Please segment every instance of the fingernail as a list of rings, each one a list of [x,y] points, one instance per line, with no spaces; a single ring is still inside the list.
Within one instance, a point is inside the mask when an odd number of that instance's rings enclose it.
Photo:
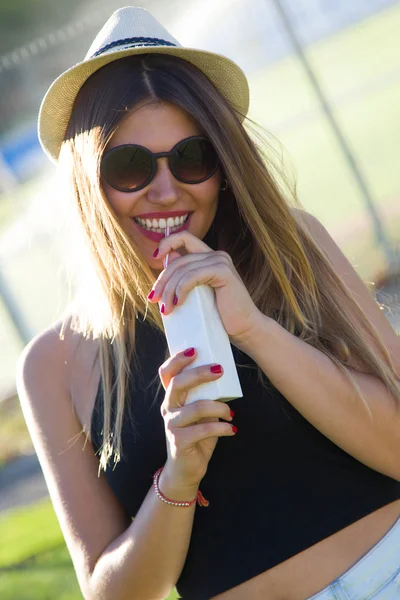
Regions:
[[[175,294],[173,300],[173,305],[176,305],[178,302],[178,298]]]
[[[232,418],[236,415],[235,414],[233,410],[230,410],[230,414]]]
[[[152,258],[156,258],[157,257],[159,253],[159,249],[157,248],[153,254],[152,256],[154,257]]]
[[[150,301],[153,297],[155,292],[155,291],[156,290],[152,290],[147,297]]]
[[[184,355],[188,357],[190,357],[194,355],[195,354],[195,350],[192,346],[192,348],[190,348],[184,351]]]
[[[166,304],[162,303],[160,311],[163,315],[165,311],[165,305]]]
[[[210,367],[210,371],[213,373],[222,373],[222,366],[217,364]]]
[[[233,433],[236,433],[238,430],[239,429],[235,426],[233,425],[231,426],[232,428]]]

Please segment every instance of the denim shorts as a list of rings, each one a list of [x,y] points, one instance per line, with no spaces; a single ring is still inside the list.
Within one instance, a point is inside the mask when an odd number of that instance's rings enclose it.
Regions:
[[[347,571],[321,591],[312,596],[307,600],[400,600],[400,517],[389,531],[375,546]]]

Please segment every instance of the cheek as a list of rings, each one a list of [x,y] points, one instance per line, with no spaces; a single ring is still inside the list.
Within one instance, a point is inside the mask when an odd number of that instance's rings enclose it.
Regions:
[[[219,178],[213,177],[199,185],[202,187],[199,191],[199,200],[201,196],[203,206],[211,208],[218,202],[219,197],[219,193],[220,183]]]
[[[115,214],[119,217],[123,217],[132,213],[133,208],[137,202],[137,198],[133,198],[133,194],[127,194],[123,192],[116,190],[105,183],[103,186],[103,189],[106,196],[108,202]]]

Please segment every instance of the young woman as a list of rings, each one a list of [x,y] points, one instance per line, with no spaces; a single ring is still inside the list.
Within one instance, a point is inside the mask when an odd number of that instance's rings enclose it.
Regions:
[[[57,78],[45,96],[40,112],[39,133],[44,150],[57,164],[73,203],[88,261],[74,301],[63,318],[31,341],[19,360],[17,382],[21,403],[85,599],[162,600],[175,586],[184,600],[304,600],[311,597],[320,600],[393,600],[400,597],[400,342],[359,277],[318,220],[305,212],[286,192],[270,158],[255,143],[242,124],[249,104],[245,74],[228,59],[211,53],[184,48],[145,10],[128,7],[115,12],[95,39],[85,59]],[[185,398],[190,388],[223,377],[223,364],[191,368],[197,348],[186,348],[169,358],[159,310],[168,315],[200,283],[213,287],[220,316],[230,338],[244,396],[228,403],[202,400],[185,406]],[[171,236],[164,237],[165,224],[172,226]],[[165,270],[162,261],[169,252],[171,261]]]

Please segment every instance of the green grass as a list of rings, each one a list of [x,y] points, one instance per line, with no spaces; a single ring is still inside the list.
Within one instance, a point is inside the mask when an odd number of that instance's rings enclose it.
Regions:
[[[83,600],[79,589],[66,546],[51,549],[38,558],[22,564],[8,571],[0,571],[0,597],[4,600]]]
[[[10,514],[6,513],[0,519],[1,540],[0,551],[0,567],[25,561],[34,555],[39,554],[53,547],[57,547],[63,539],[58,522],[49,500],[44,500],[28,508],[16,509]]]
[[[72,563],[50,500],[46,499],[34,505],[24,508],[9,511],[0,517],[0,600],[82,600]],[[177,595],[173,592],[166,600],[177,600]]]
[[[5,600],[52,600],[56,598],[60,600],[77,600],[82,598],[70,558],[61,533],[59,525],[49,499],[28,507],[7,512],[0,518],[1,539],[0,544],[0,599]]]

